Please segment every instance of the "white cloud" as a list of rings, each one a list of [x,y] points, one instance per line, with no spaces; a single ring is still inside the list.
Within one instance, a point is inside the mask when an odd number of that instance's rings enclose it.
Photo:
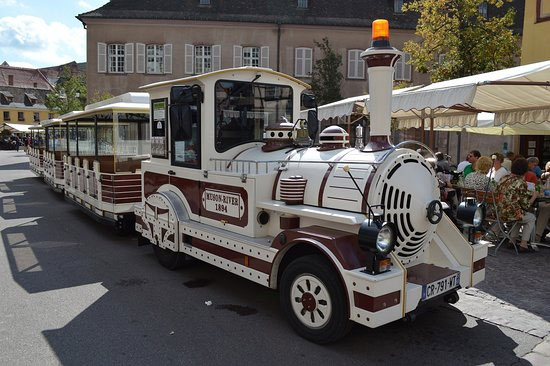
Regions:
[[[36,68],[38,67],[28,62],[25,62],[15,61],[13,62],[8,62],[9,65],[14,67],[29,68]]]
[[[82,8],[87,10],[90,9],[90,10],[93,9],[93,5],[89,3],[90,2],[84,0],[80,0],[79,2],[78,0],[78,5]]]
[[[73,61],[84,61],[86,57],[86,33],[82,27],[71,27],[58,22],[47,23],[43,18],[26,15],[19,15],[17,16],[0,18],[0,48],[10,64],[25,63],[37,66],[50,66]]]
[[[16,0],[0,0],[0,6],[5,7],[15,7],[26,8],[26,6],[22,3]]]

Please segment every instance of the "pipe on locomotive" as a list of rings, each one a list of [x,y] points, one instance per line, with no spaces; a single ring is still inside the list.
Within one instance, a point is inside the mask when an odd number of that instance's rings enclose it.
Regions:
[[[371,47],[361,53],[361,57],[367,62],[370,98],[367,103],[368,108],[370,115],[370,137],[363,151],[367,151],[371,152],[389,149],[393,146],[390,140],[391,128],[391,108],[394,66],[401,55],[400,51],[390,46],[389,37],[389,24],[387,20],[383,19],[378,19],[373,22],[372,27],[372,40]]]

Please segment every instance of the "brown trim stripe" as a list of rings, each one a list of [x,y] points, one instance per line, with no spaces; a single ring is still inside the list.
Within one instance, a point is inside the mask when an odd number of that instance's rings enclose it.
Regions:
[[[474,273],[485,268],[486,257],[485,259],[485,257],[473,263],[473,273]]]
[[[250,268],[256,270],[265,274],[271,274],[271,263],[258,259],[254,257],[225,248],[218,245],[207,242],[203,240],[191,237],[191,244],[192,246],[210,253],[214,255],[218,256],[230,261]],[[248,260],[248,265],[246,265],[246,260]]]
[[[375,312],[386,309],[399,304],[400,302],[400,290],[394,292],[383,295],[382,296],[374,297],[354,291],[353,293],[354,297],[354,302],[355,306],[364,310],[371,312]]]

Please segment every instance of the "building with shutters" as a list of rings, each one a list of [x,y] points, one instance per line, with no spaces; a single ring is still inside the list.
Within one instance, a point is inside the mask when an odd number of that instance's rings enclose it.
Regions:
[[[55,116],[44,106],[46,96],[49,92],[53,91],[53,87],[48,80],[40,70],[27,68],[13,67],[5,62],[0,67],[0,132],[6,129],[11,132],[21,132],[26,129],[25,125],[28,126],[53,117]]]
[[[158,81],[183,77],[226,68],[251,65],[271,68],[309,82],[313,63],[323,55],[314,43],[327,37],[333,49],[337,50],[343,57],[342,73],[344,77],[342,89],[343,97],[367,93],[366,66],[359,54],[371,45],[371,21],[378,18],[390,19],[392,44],[401,49],[405,41],[414,37],[415,16],[400,12],[403,1],[345,0],[338,2],[323,0],[282,0],[270,2],[260,2],[248,0],[181,0],[147,1],[113,0],[100,8],[77,16],[87,28],[87,65],[88,95],[105,91],[114,95],[137,90],[139,86]],[[427,76],[414,73],[403,58],[397,65],[396,79],[417,84],[427,82]]]

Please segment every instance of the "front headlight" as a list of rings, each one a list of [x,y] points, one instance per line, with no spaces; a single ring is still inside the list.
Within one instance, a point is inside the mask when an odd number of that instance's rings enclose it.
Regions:
[[[472,226],[477,228],[481,226],[484,220],[485,216],[485,212],[483,204],[478,203],[473,199],[468,199],[460,203],[459,207],[457,209],[457,218],[461,221],[466,225]]]
[[[386,255],[392,251],[396,243],[396,231],[394,226],[390,223],[381,223],[370,220],[365,220],[361,225],[359,230],[358,237],[359,245],[362,249],[373,253],[377,253],[382,255]]]
[[[376,247],[379,253],[385,255],[389,253],[394,248],[396,240],[396,234],[394,228],[390,224],[386,223],[382,225],[382,226],[378,234],[376,243]]]

